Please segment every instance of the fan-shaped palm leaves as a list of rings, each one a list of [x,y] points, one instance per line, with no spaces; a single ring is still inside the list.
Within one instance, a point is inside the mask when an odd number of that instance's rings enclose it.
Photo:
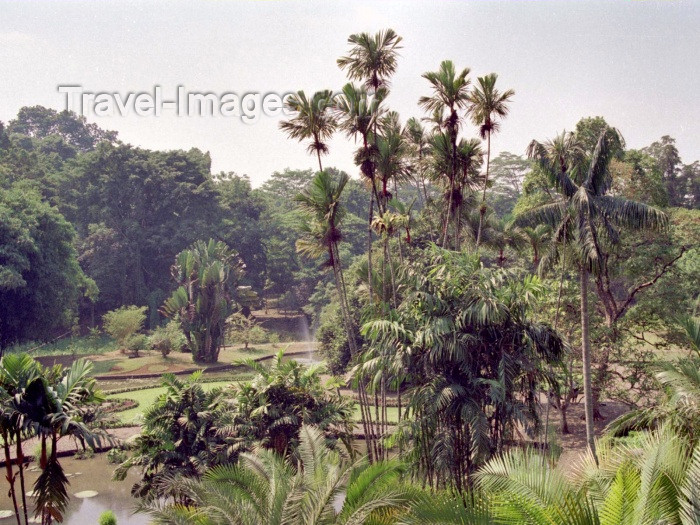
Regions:
[[[601,447],[599,467],[592,455],[575,468],[573,474],[551,466],[546,459],[532,452],[511,451],[488,462],[476,475],[475,487],[468,497],[460,499],[446,493],[417,499],[411,511],[399,519],[399,524],[474,525],[480,524],[529,525],[696,525],[700,520],[700,448],[692,449],[684,439],[666,429],[643,437],[640,444],[635,446]]]
[[[329,90],[316,92],[309,100],[303,90],[291,95],[284,101],[289,110],[297,113],[291,120],[280,122],[280,128],[292,138],[301,141],[311,139],[307,149],[309,153],[316,153],[319,165],[319,170],[323,170],[320,155],[328,153],[327,141],[331,138],[338,124],[330,111],[333,105],[333,93]]]
[[[193,504],[186,506],[176,506],[153,503],[141,509],[149,513],[157,524],[188,523],[200,523],[210,525],[297,525],[353,525],[384,522],[373,520],[407,508],[415,491],[401,486],[398,481],[401,469],[397,463],[378,463],[369,465],[363,461],[354,464],[345,457],[325,447],[322,434],[312,427],[304,426],[301,430],[298,465],[267,450],[259,450],[254,454],[244,454],[239,466],[221,466],[208,471],[201,480],[188,480],[181,483],[181,489]]]

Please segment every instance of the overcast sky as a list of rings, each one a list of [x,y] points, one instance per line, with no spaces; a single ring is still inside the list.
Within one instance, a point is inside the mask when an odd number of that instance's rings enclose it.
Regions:
[[[9,121],[22,106],[39,104],[63,110],[64,98],[57,90],[59,84],[79,84],[87,91],[131,92],[148,91],[158,84],[168,98],[180,84],[193,91],[283,93],[296,90],[339,89],[346,81],[335,60],[348,51],[347,37],[353,33],[392,27],[403,37],[403,47],[388,104],[403,117],[422,116],[416,100],[430,91],[421,74],[436,69],[444,58],[471,69],[471,78],[496,71],[500,89],[515,89],[510,115],[493,141],[493,150],[522,154],[531,138],[546,139],[565,129],[572,129],[580,117],[601,115],[622,131],[629,147],[642,147],[667,134],[675,138],[684,163],[700,159],[700,1],[423,1],[279,1],[95,2],[0,2],[0,120]],[[122,141],[152,149],[188,149],[195,146],[212,154],[212,170],[248,174],[257,186],[275,170],[314,167],[315,161],[300,144],[286,138],[278,128],[280,118],[264,117],[251,126],[234,117],[178,117],[167,111],[159,117],[88,117],[102,127],[117,130]],[[352,159],[353,144],[340,135],[332,141],[326,162],[356,174]],[[465,134],[476,135],[474,127],[466,127]]]

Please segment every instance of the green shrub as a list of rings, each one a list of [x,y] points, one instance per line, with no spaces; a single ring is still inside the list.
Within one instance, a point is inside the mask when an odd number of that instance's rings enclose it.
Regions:
[[[113,464],[120,464],[127,460],[127,452],[119,448],[115,447],[107,452],[106,456],[108,463]]]
[[[152,349],[160,351],[164,358],[174,350],[181,350],[183,346],[187,345],[186,339],[180,329],[177,321],[172,320],[164,326],[160,326],[155,329],[150,337],[149,342]]]
[[[138,356],[139,351],[147,350],[149,346],[149,340],[147,336],[143,334],[136,334],[129,337],[124,343],[124,347],[129,351]]]
[[[125,306],[109,312],[103,316],[104,330],[118,342],[121,346],[125,346],[128,340],[142,330],[146,317],[146,307]]]
[[[74,456],[75,459],[79,460],[92,459],[95,455],[95,451],[91,448],[85,448],[85,449],[77,451]]]
[[[344,325],[341,312],[337,303],[331,303],[322,309],[320,317],[320,323],[316,332],[316,336],[319,347],[319,352],[324,358],[332,374],[341,374],[345,372],[351,356],[350,351],[350,347]]]
[[[272,334],[261,326],[252,318],[239,312],[230,316],[227,320],[227,334],[228,342],[232,344],[243,344],[245,349],[249,349],[249,344],[262,344],[270,342],[279,342],[279,338],[276,334]],[[273,335],[275,336],[273,341]]]
[[[99,515],[98,521],[98,525],[117,525],[117,521],[116,516],[112,510],[106,510]]]

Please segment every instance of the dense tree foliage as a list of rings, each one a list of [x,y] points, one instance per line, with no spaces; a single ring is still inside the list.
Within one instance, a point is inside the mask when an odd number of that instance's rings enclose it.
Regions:
[[[78,263],[74,245],[75,233],[73,228],[56,208],[41,200],[39,194],[18,182],[7,189],[0,188],[0,349],[22,340],[50,338],[70,328],[77,322],[78,306],[85,295],[94,300],[97,293],[94,282],[85,276]]]

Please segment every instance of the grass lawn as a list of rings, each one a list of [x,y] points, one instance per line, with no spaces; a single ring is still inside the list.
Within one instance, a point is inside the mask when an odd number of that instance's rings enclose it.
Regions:
[[[156,387],[152,388],[132,391],[118,394],[109,395],[107,399],[130,399],[138,402],[138,406],[116,414],[120,422],[127,424],[139,424],[141,415],[144,413],[145,408],[154,404],[157,398],[166,391],[166,387]],[[218,381],[216,382],[203,383],[202,385],[205,390],[210,390],[216,387],[220,387],[228,385],[232,381]]]
[[[156,387],[152,388],[131,391],[117,394],[109,395],[107,399],[130,399],[138,402],[138,406],[116,414],[120,422],[126,424],[139,424],[141,416],[145,408],[152,405],[160,395],[166,391],[166,387]],[[387,416],[389,423],[397,424],[398,419],[398,407],[387,407]],[[226,386],[232,382],[231,380],[205,383],[201,384],[205,390],[210,390],[216,387]],[[360,412],[359,405],[355,404],[353,419],[360,422]]]
[[[388,423],[393,424],[398,424],[398,407],[392,407],[390,406],[386,408],[387,412],[387,417]],[[361,420],[360,409],[359,404],[355,404],[354,408],[353,419],[358,422]],[[373,406],[372,408],[372,417],[375,414]]]
[[[95,370],[95,375],[127,375],[132,373],[147,374],[159,374],[197,368],[197,364],[193,362],[191,354],[178,352],[174,352],[166,357],[155,351],[140,352],[140,357],[132,358],[118,352],[113,352],[94,360]],[[236,361],[271,356],[283,349],[286,353],[297,352],[304,352],[309,350],[309,342],[290,342],[292,343],[263,344],[257,345],[246,350],[240,345],[229,346],[221,350],[218,365],[230,364]]]

